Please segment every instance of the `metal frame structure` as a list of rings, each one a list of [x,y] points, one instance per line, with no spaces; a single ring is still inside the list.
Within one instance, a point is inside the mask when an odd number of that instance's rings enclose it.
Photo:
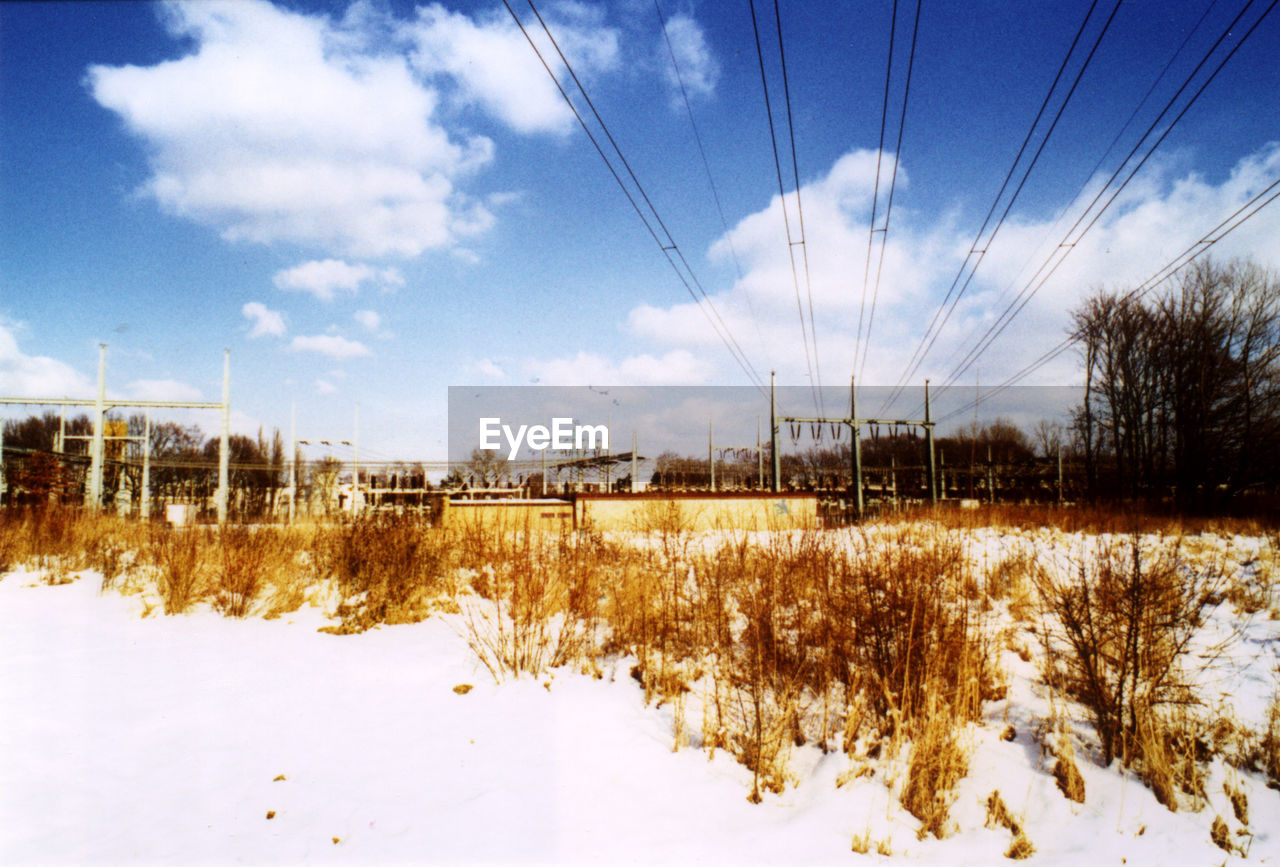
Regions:
[[[128,399],[106,399],[106,343],[100,345],[97,390],[95,399],[47,398],[18,398],[0,397],[0,405],[26,405],[87,406],[93,407],[93,431],[90,450],[90,473],[85,488],[85,506],[96,510],[102,507],[104,471],[105,416],[108,409],[119,407],[197,409],[221,409],[221,428],[219,454],[219,483],[216,496],[218,524],[226,523],[229,499],[230,366],[228,348],[224,353],[222,402],[132,400]],[[149,462],[149,413],[147,430],[148,440],[144,452],[143,502],[148,503],[147,491]]]
[[[850,428],[852,436],[852,473],[856,513],[859,518],[864,512],[861,455],[861,427],[874,425],[904,427],[920,427],[925,430],[928,450],[928,483],[930,503],[937,505],[937,491],[934,440],[934,422],[931,418],[929,396],[929,381],[925,380],[924,409],[924,419],[862,418],[858,416],[856,382],[850,381],[850,417],[811,417],[777,416],[772,373],[771,374],[770,400],[772,467],[772,491],[779,492],[781,485],[781,463],[778,437],[780,424],[789,423],[843,424]]]

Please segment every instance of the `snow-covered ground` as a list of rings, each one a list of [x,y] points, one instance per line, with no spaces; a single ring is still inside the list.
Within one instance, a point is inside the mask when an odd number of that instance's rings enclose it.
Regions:
[[[1060,794],[1035,731],[1049,712],[1035,663],[1004,652],[1011,679],[1007,698],[987,704],[984,724],[969,731],[972,759],[951,811],[958,831],[943,840],[917,838],[918,824],[874,777],[848,780],[849,758],[803,746],[791,755],[796,784],[749,804],[750,773],[726,752],[674,750],[672,708],[648,706],[624,659],[598,679],[562,669],[550,677],[495,683],[470,652],[459,618],[440,614],[422,622],[339,636],[316,631],[330,621],[310,605],[276,620],[231,620],[203,608],[185,616],[143,615],[143,599],[100,590],[100,576],[85,571],[72,583],[50,586],[35,572],[17,571],[0,578],[0,864],[197,863],[834,864],[884,856],[929,864],[1003,863],[1011,832],[985,826],[987,798],[996,789],[1035,847],[1034,864],[1160,864],[1280,863],[1280,794],[1261,776],[1211,764],[1206,810],[1169,812],[1134,775],[1078,757],[1088,796],[1080,805]],[[1280,627],[1261,611],[1214,674],[1222,695],[1239,700],[1238,717],[1258,719],[1272,693]],[[1249,858],[1229,855],[1210,842],[1210,825],[1220,815]],[[1228,778],[1248,793],[1248,825],[1238,822],[1222,789]],[[1030,541],[1048,558],[1074,541],[1049,533]],[[977,538],[978,556],[1011,543],[992,532]],[[851,851],[854,838],[866,840],[867,856]],[[1209,628],[1229,632],[1235,620],[1214,621]]]

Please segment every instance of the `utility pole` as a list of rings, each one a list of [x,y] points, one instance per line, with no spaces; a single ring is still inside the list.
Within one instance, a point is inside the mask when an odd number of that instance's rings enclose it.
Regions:
[[[353,517],[358,517],[360,513],[361,501],[359,474],[359,404],[355,403],[353,443],[353,478],[352,507]]]
[[[91,458],[89,482],[86,489],[86,505],[95,510],[100,510],[102,503],[103,465],[104,456],[105,390],[105,343],[100,343],[100,350],[97,393],[94,408],[94,426],[90,457]]]
[[[759,484],[760,490],[764,490],[764,450],[760,446],[760,416],[755,416],[755,460],[756,468],[759,472],[759,478],[757,484]]]
[[[1061,506],[1063,502],[1063,472],[1062,449],[1061,441],[1057,447],[1057,495],[1058,505]]]
[[[928,479],[930,503],[936,507],[937,501],[937,492],[934,441],[934,427],[931,420],[929,396],[929,380],[925,379],[924,407],[925,411],[925,424],[928,454]]]
[[[631,492],[635,494],[638,490],[638,463],[637,440],[637,434],[633,429],[632,467],[631,478]]]
[[[781,477],[780,459],[778,437],[778,425],[776,413],[775,382],[776,371],[771,371],[770,397],[771,433],[770,441],[771,445],[771,490],[776,493],[780,491]]]
[[[296,414],[296,403],[291,403],[290,443],[289,500],[288,522],[292,525],[296,518],[296,504],[298,475],[297,470]]]
[[[150,518],[150,469],[151,435],[150,410],[148,409],[145,414],[143,450],[143,461],[141,491],[140,518],[145,521]]]
[[[227,521],[229,501],[229,472],[230,384],[229,347],[224,352],[224,363],[222,397],[221,429],[219,461],[219,484],[217,496],[217,519],[219,525],[224,525]]]
[[[715,484],[715,464],[714,447],[713,422],[709,420],[709,436],[708,440],[709,446],[710,487],[710,491],[714,493],[716,489]]]
[[[773,390],[771,386],[771,441],[774,447],[775,487],[777,491],[778,465],[777,443],[779,423],[804,424],[843,424],[850,428],[852,436],[852,489],[853,505],[858,518],[862,518],[865,508],[861,452],[861,425],[921,427],[925,428],[929,451],[928,466],[928,484],[931,503],[936,503],[936,484],[934,459],[933,422],[930,415],[927,380],[926,382],[925,419],[860,418],[857,412],[857,393],[856,380],[851,377],[850,394],[850,416],[841,418],[813,417],[777,417]]]
[[[854,503],[857,518],[862,519],[864,511],[860,433],[860,424],[858,420],[856,394],[856,379],[851,376],[851,402],[850,406],[851,418],[852,485],[855,493]]]

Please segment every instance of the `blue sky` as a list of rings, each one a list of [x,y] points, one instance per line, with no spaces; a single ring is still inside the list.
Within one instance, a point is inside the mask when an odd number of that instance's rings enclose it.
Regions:
[[[98,343],[108,343],[108,383],[116,397],[218,400],[223,348],[230,348],[236,428],[287,428],[294,403],[301,438],[348,436],[358,402],[362,451],[369,457],[443,458],[447,386],[469,384],[747,385],[751,381],[691,299],[500,3],[202,1],[183,3],[3,3],[0,12],[0,392],[8,396],[88,396],[95,386]],[[902,375],[987,214],[1089,5],[1085,2],[923,2],[901,147],[895,142],[914,4],[900,4],[881,197],[897,152],[900,164],[878,291],[864,288],[892,3],[780,2],[805,238],[802,248],[772,4],[756,2],[796,253],[810,274],[793,281],[748,2],[661,2],[723,216],[717,208],[652,0],[538,6],[665,225],[755,372],[791,385],[847,383],[872,294],[876,303],[861,382],[892,386]],[[962,380],[998,382],[1063,339],[1069,311],[1092,286],[1135,286],[1280,176],[1280,13],[1265,18],[1029,304]],[[1000,232],[911,384],[941,381],[1055,247],[1088,200],[1072,198],[1102,185],[1245,2],[1131,0],[1121,4]],[[1271,205],[1214,249],[1280,267],[1280,205]],[[1100,0],[1065,79],[1069,83],[1114,3]],[[1028,382],[1063,385],[1078,381],[1075,359],[1065,355]],[[1231,46],[1268,6],[1255,2],[1223,45]],[[538,28],[528,4],[511,2],[523,21]],[[191,417],[212,433],[217,419]]]

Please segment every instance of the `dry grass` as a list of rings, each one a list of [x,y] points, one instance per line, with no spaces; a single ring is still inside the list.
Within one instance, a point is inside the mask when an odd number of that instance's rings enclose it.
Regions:
[[[484,564],[472,580],[478,596],[463,603],[465,634],[471,648],[496,681],[525,674],[538,675],[549,669],[586,660],[597,654],[597,616],[603,556],[600,547],[586,543],[569,534],[557,535],[525,532],[505,550],[503,559]]]
[[[1162,801],[1170,805],[1203,799],[1203,722],[1195,716],[1182,666],[1189,637],[1219,581],[1215,571],[1190,568],[1175,545],[1113,545],[1068,577],[1049,575],[1030,550],[1017,548],[988,567],[973,563],[949,525],[1031,522],[1033,510],[997,509],[924,525],[887,522],[855,530],[710,537],[692,534],[677,513],[656,511],[638,540],[625,544],[573,533],[560,535],[477,525],[444,531],[413,518],[380,517],[304,529],[235,527],[173,530],[64,509],[0,514],[0,562],[43,562],[54,576],[83,565],[101,570],[105,587],[142,573],[154,582],[168,614],[205,602],[233,617],[277,615],[302,605],[320,587],[339,594],[337,633],[418,620],[440,609],[454,611],[472,651],[495,679],[543,674],[562,665],[597,674],[623,659],[651,702],[671,706],[674,745],[728,751],[751,772],[750,800],[758,801],[792,783],[791,756],[803,744],[848,753],[852,770],[841,779],[881,776],[920,824],[920,834],[947,835],[956,784],[969,772],[969,728],[980,720],[983,702],[1000,697],[1006,676],[995,662],[1004,644],[1030,652],[1011,637],[1009,620],[1038,623],[1049,657],[1063,660],[1044,676],[1087,708],[1107,758],[1136,764]],[[1249,761],[1280,780],[1280,694],[1276,695],[1267,731],[1250,734]],[[1067,798],[1083,803],[1084,782],[1064,735],[1056,739],[1054,775]],[[1027,858],[1035,849],[995,792],[988,819],[1010,830],[1009,858]],[[1068,520],[1116,529],[1120,515],[1078,514]],[[867,835],[859,845],[884,849]]]
[[[954,709],[943,706],[924,718],[916,728],[912,742],[907,781],[901,796],[902,806],[921,822],[920,835],[931,834],[938,838],[946,837],[950,830],[948,823],[950,809],[954,801],[954,787],[968,772],[969,750],[962,741],[964,729],[963,720],[955,718]]]
[[[185,528],[172,528],[158,526],[153,529],[148,548],[148,557],[157,570],[159,591],[163,599],[165,613],[171,615],[184,613],[208,593],[207,568],[202,529],[197,527]]]
[[[883,519],[898,523],[935,522],[952,529],[969,530],[981,527],[1003,527],[1021,529],[1052,527],[1068,533],[1107,534],[1127,535],[1136,533],[1172,536],[1206,533],[1224,535],[1236,534],[1253,536],[1276,530],[1277,515],[1259,516],[1186,516],[1130,503],[1063,506],[1020,504],[984,504],[974,509],[960,509],[949,503],[935,507],[927,506],[905,509]]]
[[[214,607],[228,616],[240,618],[248,616],[264,596],[268,596],[266,614],[270,614],[290,586],[300,585],[302,569],[297,562],[295,545],[300,534],[277,528],[258,528],[229,525],[219,529],[211,542],[214,548],[212,557],[215,564]]]
[[[1159,720],[1164,707],[1192,702],[1182,668],[1191,639],[1202,622],[1203,610],[1217,594],[1222,578],[1216,571],[1191,569],[1180,559],[1177,543],[1145,545],[1136,536],[1126,545],[1104,546],[1091,562],[1080,562],[1074,579],[1041,574],[1037,587],[1053,619],[1044,633],[1046,658],[1051,663],[1046,678],[1063,686],[1091,711],[1106,763],[1119,756],[1126,765],[1143,754],[1143,745],[1158,742]]]
[[[997,790],[992,792],[986,801],[987,815],[985,824],[987,828],[1000,827],[1006,828],[1011,835],[1010,847],[1004,853],[1005,857],[1014,860],[1024,860],[1036,852],[1034,846],[1026,835],[1021,822],[1011,813]]]
[[[317,581],[334,581],[344,597],[337,613],[342,622],[334,631],[345,633],[363,631],[381,623],[406,623],[419,621],[430,614],[433,599],[445,590],[452,565],[452,539],[445,530],[432,527],[423,519],[410,515],[377,515],[314,530],[311,542],[310,561]]]
[[[1067,737],[1060,734],[1056,740],[1053,749],[1055,760],[1052,773],[1058,787],[1066,798],[1077,803],[1084,803],[1086,793],[1084,780],[1075,761],[1074,752]]]
[[[1029,858],[1035,853],[1035,847],[1024,833],[1020,831],[1014,837],[1009,848],[1004,852],[1005,857],[1014,860],[1021,860]]]
[[[1265,727],[1260,740],[1259,752],[1260,764],[1273,782],[1280,783],[1280,669],[1276,670],[1277,686],[1268,705]]]

